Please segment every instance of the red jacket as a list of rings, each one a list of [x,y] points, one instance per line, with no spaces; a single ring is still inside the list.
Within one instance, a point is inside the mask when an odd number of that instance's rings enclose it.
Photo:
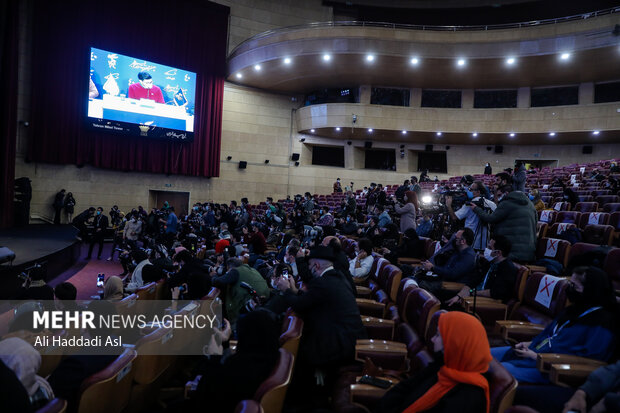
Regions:
[[[141,98],[153,100],[158,103],[165,103],[161,89],[157,86],[153,85],[152,89],[146,89],[139,83],[134,83],[129,86],[128,93],[129,98],[137,99],[141,99]]]

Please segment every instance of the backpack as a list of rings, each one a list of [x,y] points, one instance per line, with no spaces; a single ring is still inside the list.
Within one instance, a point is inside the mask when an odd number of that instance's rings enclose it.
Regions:
[[[574,244],[582,241],[582,235],[581,230],[575,227],[566,230],[561,234],[558,237],[561,239],[569,241],[571,245],[575,245]]]

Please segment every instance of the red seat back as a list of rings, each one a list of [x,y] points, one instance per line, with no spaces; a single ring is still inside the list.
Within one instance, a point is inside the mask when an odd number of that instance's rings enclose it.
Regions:
[[[605,225],[609,224],[609,218],[610,214],[605,212],[589,212],[587,213],[583,213],[580,219],[579,224],[579,228],[584,229],[586,225],[590,224]]]
[[[583,241],[588,243],[600,245],[611,245],[614,227],[610,225],[587,225],[584,230],[583,235]]]
[[[581,212],[577,211],[560,211],[557,216],[556,223],[569,223],[578,224],[580,220],[581,216]]]
[[[536,259],[552,259],[559,262],[564,266],[566,266],[571,246],[570,242],[564,240],[544,237],[538,240],[536,251]]]
[[[420,288],[411,290],[406,301],[403,316],[404,321],[417,331],[420,337],[426,338],[427,328],[430,321],[430,316],[440,309],[440,303],[438,299],[429,292]]]
[[[595,212],[598,210],[598,206],[599,206],[598,202],[580,202],[575,205],[574,211],[585,212]]]
[[[541,285],[541,281],[545,274],[537,272],[530,275],[527,280],[521,305],[514,309],[510,317],[511,319],[527,321],[546,325],[554,319],[564,308],[566,304],[566,290],[568,283],[566,279],[560,279],[553,290],[552,298],[549,307],[546,307],[536,300],[537,293],[545,286]]]

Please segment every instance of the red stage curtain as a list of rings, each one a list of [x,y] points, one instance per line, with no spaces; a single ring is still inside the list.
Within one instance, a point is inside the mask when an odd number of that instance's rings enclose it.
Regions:
[[[118,170],[214,177],[219,176],[219,161],[229,8],[202,0],[102,1],[69,0],[61,2],[35,2],[32,84],[32,136],[29,147],[29,157],[32,161],[93,166]],[[115,135],[93,130],[87,127],[87,94],[90,46],[192,71],[197,73],[195,137],[193,143],[175,143]]]
[[[19,1],[0,1],[0,91],[0,149],[0,228],[11,227],[13,220],[13,206],[16,146],[17,110],[17,83],[18,39],[18,11]]]

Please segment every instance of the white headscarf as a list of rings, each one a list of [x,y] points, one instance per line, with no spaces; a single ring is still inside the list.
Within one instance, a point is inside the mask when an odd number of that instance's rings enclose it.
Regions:
[[[12,337],[0,341],[0,358],[8,368],[13,371],[28,393],[29,396],[33,396],[40,388],[47,392],[51,399],[53,396],[53,392],[48,382],[43,378],[37,375],[41,362],[41,355],[35,348],[22,339],[16,337]]]

